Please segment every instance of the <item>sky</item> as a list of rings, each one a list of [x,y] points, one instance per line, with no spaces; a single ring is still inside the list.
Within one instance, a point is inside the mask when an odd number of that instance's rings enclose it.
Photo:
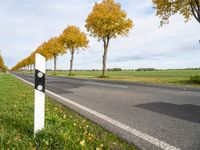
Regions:
[[[20,0],[0,0],[0,49],[6,65],[10,68],[14,66],[16,63],[30,55],[40,44],[55,36],[59,36],[68,25],[74,25],[79,27],[82,31],[86,32],[90,41],[88,49],[79,49],[75,55],[74,69],[101,69],[102,67],[103,43],[90,36],[85,27],[85,21],[89,13],[91,12],[95,2],[101,2],[101,0]],[[107,67],[110,68],[118,67],[126,69],[147,68],[168,69],[200,67],[200,24],[195,19],[191,19],[188,23],[184,23],[183,17],[179,15],[176,15],[170,18],[170,23],[159,28],[159,18],[155,16],[156,12],[153,8],[151,0],[115,0],[122,5],[122,9],[126,11],[128,18],[132,19],[134,23],[134,26],[127,37],[120,37],[111,40],[108,53],[108,58]],[[57,68],[60,69],[69,69],[70,54],[68,53],[65,55],[58,57]],[[46,65],[48,69],[53,69],[53,61],[49,60]]]

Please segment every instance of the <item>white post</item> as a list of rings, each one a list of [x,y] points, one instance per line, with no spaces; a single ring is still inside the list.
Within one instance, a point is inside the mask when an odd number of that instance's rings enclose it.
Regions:
[[[44,57],[41,55],[36,53],[35,56],[35,93],[34,110],[34,135],[41,130],[44,129],[45,107],[45,57]]]

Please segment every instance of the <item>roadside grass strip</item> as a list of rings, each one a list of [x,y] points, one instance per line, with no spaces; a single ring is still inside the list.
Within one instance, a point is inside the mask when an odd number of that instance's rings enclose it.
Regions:
[[[184,87],[200,88],[200,84],[196,84],[190,81],[190,77],[200,73],[200,70],[171,70],[151,71],[126,71],[122,70],[124,71],[107,71],[107,77],[105,78],[100,78],[101,74],[101,71],[75,71],[73,72],[74,76],[72,77],[77,78],[85,78],[107,80],[125,81],[129,82],[146,83],[150,84],[167,85],[177,86]],[[62,71],[58,70],[56,74],[56,76],[62,76],[67,77],[68,75],[68,71]],[[31,71],[18,71],[21,73],[27,74],[31,74]],[[51,71],[47,71],[46,74],[52,76],[53,76],[53,72]]]
[[[34,93],[33,88],[23,83],[11,75],[7,74],[0,73],[0,149],[3,150],[13,149],[20,150],[48,149],[65,150],[73,149],[94,150],[94,149],[99,150],[105,149],[116,150],[136,150],[137,148],[127,142],[122,140],[115,135],[107,131],[64,106],[54,101],[50,98],[46,96],[45,107],[45,129],[36,135],[36,137],[34,140],[33,131],[34,97],[33,98]]]

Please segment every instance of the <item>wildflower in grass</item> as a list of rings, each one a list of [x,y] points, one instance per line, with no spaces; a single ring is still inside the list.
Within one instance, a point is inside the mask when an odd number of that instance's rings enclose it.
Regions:
[[[103,146],[103,144],[100,144],[99,147],[96,148],[96,150],[102,150]]]
[[[80,145],[83,146],[85,146],[85,140],[81,140],[83,141],[80,141]]]
[[[63,119],[67,118],[66,117],[66,115],[63,115]]]

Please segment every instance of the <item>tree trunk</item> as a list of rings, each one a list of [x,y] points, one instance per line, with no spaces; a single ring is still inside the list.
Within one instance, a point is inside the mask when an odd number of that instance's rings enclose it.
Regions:
[[[56,64],[57,58],[56,54],[54,54],[54,75],[56,75]]]
[[[106,77],[105,76],[107,68],[106,66],[107,60],[107,56],[109,41],[109,39],[106,40],[108,41],[104,40],[103,39],[104,44],[104,48],[103,61],[102,75],[102,77]]]
[[[69,75],[70,76],[72,76],[73,63],[74,57],[74,50],[69,51],[71,52],[70,66]]]
[[[32,64],[30,65],[31,73],[32,75]]]

